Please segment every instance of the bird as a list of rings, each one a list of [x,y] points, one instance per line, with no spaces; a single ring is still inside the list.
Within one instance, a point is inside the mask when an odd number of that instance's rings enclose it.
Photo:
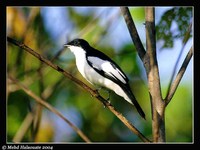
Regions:
[[[125,74],[119,66],[110,58],[107,55],[100,51],[92,47],[86,40],[77,38],[71,41],[66,44],[64,44],[64,47],[68,48],[74,54],[77,68],[81,75],[91,84],[97,87],[104,88],[113,91],[118,95],[122,97],[128,102],[132,105],[134,105],[136,108],[141,117],[145,119],[145,114],[141,107],[140,106],[132,92],[129,84],[129,80]]]

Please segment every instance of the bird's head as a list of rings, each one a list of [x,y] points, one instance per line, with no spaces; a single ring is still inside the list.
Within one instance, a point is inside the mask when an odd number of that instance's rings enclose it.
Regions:
[[[71,41],[64,45],[64,46],[69,48],[72,47],[79,47],[85,49],[87,49],[87,47],[90,47],[89,43],[83,39],[75,39]]]

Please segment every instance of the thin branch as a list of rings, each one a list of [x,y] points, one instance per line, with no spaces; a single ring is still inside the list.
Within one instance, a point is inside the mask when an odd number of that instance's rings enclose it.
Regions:
[[[25,118],[23,122],[15,135],[13,139],[13,141],[14,143],[19,142],[22,140],[25,134],[28,130],[33,120],[33,115],[30,111]]]
[[[171,86],[172,86],[173,79],[174,79],[178,64],[182,55],[183,51],[188,40],[189,40],[190,34],[192,27],[192,22],[189,26],[187,31],[184,37],[183,41],[183,45],[180,51],[179,55],[177,59],[172,73],[169,84],[166,96],[165,100],[166,99],[168,99]],[[170,99],[171,101],[172,96]]]
[[[77,84],[83,88],[88,92],[94,97],[102,103],[124,123],[129,129],[139,137],[142,141],[146,142],[150,142],[150,140],[149,140],[135,127],[120,113],[116,110],[115,109],[112,105],[99,94],[98,91],[92,89],[81,81],[76,78],[69,73],[65,71],[61,68],[58,66],[54,64],[50,61],[46,59],[42,56],[24,44],[13,39],[9,37],[7,37],[7,41],[23,49],[34,56],[41,61],[47,65],[51,67],[57,71],[61,73],[68,78],[73,81]]]
[[[169,89],[169,92],[165,100],[166,106],[168,105],[172,98],[174,94],[175,93],[178,86],[183,76],[190,61],[192,56],[193,56],[193,47],[191,47],[181,67],[174,81]]]
[[[32,133],[33,141],[37,140],[36,139],[36,138],[40,125],[40,124],[42,117],[42,111],[43,107],[39,104],[38,103],[35,107],[34,113],[33,126],[33,131]],[[38,75],[40,79],[39,85],[40,97],[45,100],[47,100],[43,97],[42,92],[43,90],[44,92],[44,81],[43,83],[44,78],[42,70],[42,66],[45,65],[41,62],[40,61],[40,66],[38,70]]]
[[[120,7],[122,13],[126,23],[129,30],[129,32],[131,36],[133,42],[139,55],[139,56],[143,62],[144,57],[146,52],[143,46],[139,36],[133,20],[129,11],[128,7]]]
[[[34,109],[33,112],[30,112],[28,113],[23,121],[23,122],[15,135],[13,139],[13,142],[20,142],[23,138],[25,134],[30,127],[31,124],[33,120],[33,116],[35,111]],[[49,85],[46,89],[45,87],[45,89],[42,93],[41,96],[43,99],[47,99],[53,95],[54,90],[52,89],[57,89],[57,87],[64,83],[63,79],[66,77],[63,76],[56,84],[50,87]],[[15,85],[19,88],[15,90],[17,90],[21,89],[15,84]],[[32,119],[29,118],[32,117]],[[28,87],[27,84],[26,86]],[[9,84],[11,84],[10,82]]]
[[[89,143],[91,142],[87,136],[78,128],[74,125],[67,119],[58,111],[48,103],[46,102],[42,99],[36,95],[24,85],[19,82],[19,81],[14,78],[10,76],[8,76],[9,79],[20,87],[25,93],[31,97],[40,104],[48,109],[52,112],[59,116],[61,118],[68,124],[69,124],[70,127],[77,132],[78,135],[85,141]]]

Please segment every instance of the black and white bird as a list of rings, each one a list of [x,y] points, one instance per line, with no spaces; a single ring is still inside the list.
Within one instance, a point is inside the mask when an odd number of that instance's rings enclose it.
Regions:
[[[120,67],[106,55],[90,46],[88,42],[82,39],[74,39],[74,40],[64,45],[66,47],[70,49],[71,51],[75,56],[76,61],[76,65],[79,71],[85,79],[93,85],[100,87],[103,87],[113,91],[118,95],[122,97],[131,104],[135,106],[139,114],[145,119],[145,115],[142,109],[138,103],[134,95],[133,94],[129,85],[129,81],[127,77]]]

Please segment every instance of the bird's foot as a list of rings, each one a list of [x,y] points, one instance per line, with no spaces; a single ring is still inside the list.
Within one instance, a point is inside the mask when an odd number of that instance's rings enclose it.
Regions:
[[[110,90],[106,92],[108,92],[108,98],[106,99],[110,104],[110,93],[111,91]]]

